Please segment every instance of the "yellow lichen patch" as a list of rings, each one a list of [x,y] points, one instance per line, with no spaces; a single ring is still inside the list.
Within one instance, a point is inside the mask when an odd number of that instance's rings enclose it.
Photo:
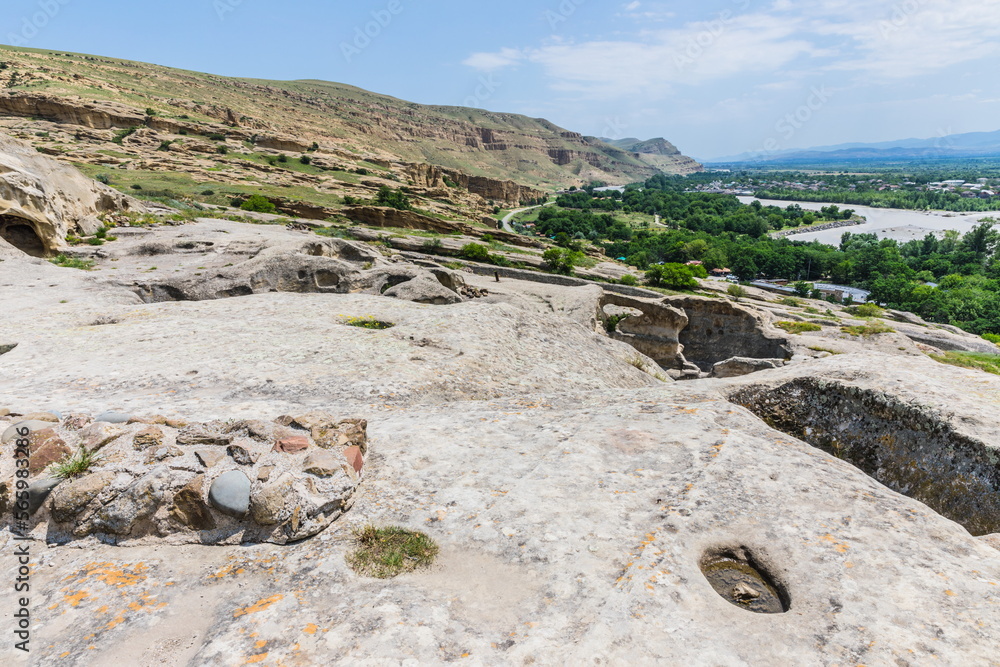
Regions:
[[[80,582],[92,577],[110,586],[121,588],[138,584],[146,580],[148,576],[144,574],[149,568],[143,563],[138,563],[134,566],[126,564],[119,567],[113,563],[106,562],[102,563],[92,563],[85,565]]]
[[[233,617],[238,618],[242,616],[251,614],[266,610],[272,605],[284,598],[284,596],[280,594],[261,600],[253,605],[243,608],[238,609],[234,612]]]
[[[314,635],[318,630],[318,626],[314,624],[310,623],[303,630],[304,634]]]
[[[263,661],[270,655],[266,652],[265,653],[259,654],[251,657],[246,660],[244,664],[252,664],[259,663]]]
[[[246,571],[242,568],[237,568],[236,564],[229,564],[208,577],[211,579],[220,579],[232,574],[242,574]]]
[[[108,622],[106,626],[105,625],[106,629],[112,629],[125,622],[124,611],[119,611],[115,618]]]
[[[77,607],[85,598],[89,597],[89,592],[86,590],[82,590],[72,594],[66,593],[63,601],[73,607]]]
[[[834,549],[840,553],[846,553],[851,547],[845,543],[839,542],[833,535],[827,534],[827,535],[820,537],[820,541],[829,543],[833,545]]]
[[[956,596],[956,593],[950,589],[945,591],[945,594],[949,596]]]

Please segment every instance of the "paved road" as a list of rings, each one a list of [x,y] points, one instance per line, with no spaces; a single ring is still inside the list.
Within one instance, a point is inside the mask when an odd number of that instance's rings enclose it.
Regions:
[[[516,233],[510,224],[510,222],[514,216],[520,213],[542,207],[554,204],[553,202],[542,205],[523,208],[512,211],[502,219],[502,228],[506,231]]]

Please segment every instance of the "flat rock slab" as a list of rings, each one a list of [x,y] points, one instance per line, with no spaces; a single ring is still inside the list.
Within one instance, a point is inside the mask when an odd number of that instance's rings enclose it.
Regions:
[[[35,576],[37,633],[47,639],[30,658],[40,666],[95,645],[94,662],[150,655],[176,637],[194,638],[190,664],[234,664],[252,660],[322,664],[438,664],[467,656],[471,664],[673,664],[708,665],[835,664],[990,665],[1000,642],[1000,552],[916,502],[889,491],[850,466],[773,430],[697,383],[643,391],[611,391],[423,407],[417,411],[385,410],[369,415],[376,473],[361,487],[355,508],[333,527],[313,540],[281,547],[163,547],[44,550]],[[436,567],[386,582],[357,577],[345,563],[352,528],[368,524],[405,526],[426,532],[443,547]],[[789,592],[790,612],[765,616],[742,610],[719,597],[698,567],[705,551],[728,545],[749,548]],[[112,629],[98,610],[105,606],[124,620]],[[107,571],[132,582],[125,590],[105,582]],[[11,591],[0,591],[0,604],[11,604]],[[131,599],[146,600],[139,611],[128,608]],[[67,595],[87,590],[77,606]],[[195,616],[178,626],[177,615]]]

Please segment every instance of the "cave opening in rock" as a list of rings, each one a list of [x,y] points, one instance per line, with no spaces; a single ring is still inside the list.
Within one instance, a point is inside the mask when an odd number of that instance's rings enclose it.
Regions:
[[[740,390],[730,397],[733,402],[747,408],[772,427],[846,461],[892,490],[919,501],[943,516],[960,524],[976,537],[1000,532],[1000,452],[986,443],[958,432],[952,425],[931,410],[903,402],[888,394],[821,378],[799,378],[778,386],[752,386]]]
[[[47,250],[42,240],[36,231],[34,224],[30,220],[14,215],[0,215],[0,237],[16,248],[33,257],[43,257],[47,256]]]

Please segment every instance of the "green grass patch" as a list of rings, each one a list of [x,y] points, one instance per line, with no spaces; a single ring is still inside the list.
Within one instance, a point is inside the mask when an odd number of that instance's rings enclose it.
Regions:
[[[823,330],[821,326],[810,322],[800,322],[782,321],[776,323],[775,326],[788,332],[789,333],[799,335],[806,332],[814,332]]]
[[[350,317],[345,320],[344,325],[372,330],[384,330],[389,329],[395,326],[394,324],[381,321],[371,317]]]
[[[854,336],[861,336],[866,337],[888,333],[895,333],[894,329],[883,324],[877,323],[855,326],[844,326],[840,329],[845,333]]]
[[[875,318],[884,317],[886,313],[885,310],[874,304],[868,303],[849,307],[844,310],[855,317],[864,318]]]
[[[387,579],[431,565],[440,549],[426,534],[397,527],[378,528],[371,524],[355,532],[358,547],[347,556],[347,564],[359,574],[382,579]]]
[[[65,268],[71,268],[85,270],[92,270],[94,266],[94,261],[68,257],[68,256],[61,254],[49,261],[57,266]]]
[[[940,355],[929,355],[935,360],[941,363],[966,368],[978,370],[994,374],[1000,375],[1000,355],[987,354],[982,353],[950,351]]]
[[[76,452],[66,457],[60,461],[49,466],[48,473],[54,478],[66,480],[81,476],[87,473],[94,465],[98,463],[101,457],[95,452],[81,446]]]

